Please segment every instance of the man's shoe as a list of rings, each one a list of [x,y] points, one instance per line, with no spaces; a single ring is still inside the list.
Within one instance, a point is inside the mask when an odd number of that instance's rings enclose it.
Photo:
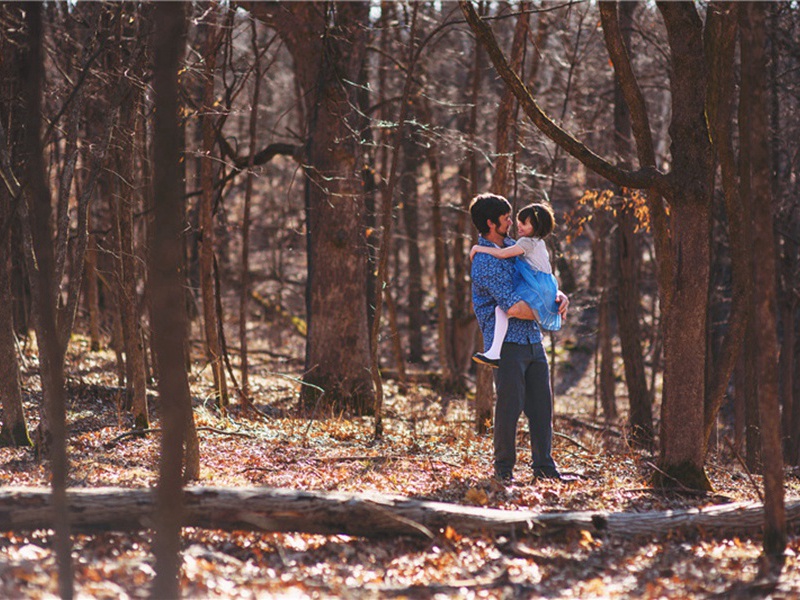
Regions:
[[[471,359],[477,363],[489,366],[493,368],[499,368],[499,359],[489,358],[485,354],[481,353],[474,353]]]
[[[509,485],[513,483],[514,480],[512,472],[495,472],[495,479],[505,485]]]
[[[572,474],[562,474],[556,469],[533,469],[533,476],[534,480],[544,480],[559,481],[565,483],[570,483],[578,481],[579,477]]]

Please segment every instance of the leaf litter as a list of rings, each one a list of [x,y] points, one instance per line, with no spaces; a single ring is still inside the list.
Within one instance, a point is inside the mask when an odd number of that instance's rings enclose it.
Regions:
[[[522,418],[518,439],[520,460],[513,485],[505,487],[491,477],[492,436],[475,434],[468,398],[444,396],[419,384],[402,393],[394,382],[386,381],[385,431],[382,439],[374,441],[372,418],[312,420],[292,416],[298,383],[264,369],[251,376],[257,406],[274,417],[256,421],[235,405],[224,416],[214,408],[207,374],[200,369],[192,385],[201,452],[200,486],[257,486],[359,493],[372,492],[507,510],[560,511],[648,511],[699,507],[721,502],[758,499],[752,483],[761,477],[748,475],[722,445],[712,450],[707,470],[716,494],[705,497],[653,491],[648,481],[655,455],[627,446],[617,424],[603,425],[594,414],[591,375],[556,397],[554,455],[562,470],[583,475],[577,483],[535,482],[526,471],[527,428]],[[369,539],[350,536],[186,529],[182,533],[182,589],[186,598],[382,598],[386,597],[461,598],[671,598],[750,597],[759,591],[760,537],[749,538],[679,534],[621,539],[587,531],[516,537],[463,535],[450,526],[428,540],[407,538]],[[125,392],[117,386],[112,352],[88,353],[88,341],[78,337],[68,356],[68,391],[70,487],[154,487],[157,482],[160,433],[123,437],[132,423],[120,406]],[[75,585],[77,598],[146,598],[154,575],[153,532],[74,534]],[[0,597],[57,598],[51,530],[0,533]],[[32,450],[0,448],[0,480],[4,485],[45,486],[49,483],[47,465],[35,462]],[[768,589],[774,598],[800,597],[800,538],[795,531],[790,537],[782,577]],[[26,413],[31,431],[37,425],[38,377],[31,366],[22,372]],[[790,475],[786,482],[787,499],[800,497],[800,482]],[[153,428],[158,429],[158,402],[150,398]]]

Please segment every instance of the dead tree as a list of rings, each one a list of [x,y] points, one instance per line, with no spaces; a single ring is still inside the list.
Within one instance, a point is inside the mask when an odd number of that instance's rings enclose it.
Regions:
[[[693,532],[705,535],[759,535],[763,523],[764,507],[758,503],[742,502],[679,510],[613,513],[604,511],[542,512],[527,510],[504,510],[415,499],[402,496],[373,493],[360,494],[267,488],[227,488],[186,487],[180,495],[184,508],[182,521],[185,526],[212,529],[272,532],[295,532],[380,538],[403,536],[430,538],[449,527],[463,535],[497,535],[511,536],[529,533],[544,535],[579,530],[619,538],[664,536]],[[157,494],[149,489],[110,488],[72,489],[69,494],[69,507],[76,530],[87,532],[108,531],[134,531],[152,528],[157,512]],[[6,488],[0,490],[0,529],[7,532],[49,528],[51,521],[49,492],[41,488]],[[787,521],[794,525],[800,524],[800,501],[796,500],[787,505]]]

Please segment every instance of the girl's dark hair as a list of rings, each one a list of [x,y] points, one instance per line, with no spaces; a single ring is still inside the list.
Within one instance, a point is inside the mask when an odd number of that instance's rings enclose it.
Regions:
[[[486,221],[490,220],[497,225],[499,225],[499,217],[511,213],[511,206],[507,199],[502,196],[489,193],[485,193],[477,196],[473,199],[470,205],[470,212],[473,223],[480,234],[489,234],[489,227]]]
[[[533,226],[533,236],[542,239],[551,233],[555,227],[555,219],[553,211],[551,207],[547,205],[538,203],[531,203],[523,208],[518,212],[517,219],[523,223],[530,222]]]

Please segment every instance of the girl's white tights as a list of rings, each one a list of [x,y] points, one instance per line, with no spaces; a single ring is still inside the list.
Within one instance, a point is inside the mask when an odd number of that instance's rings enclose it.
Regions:
[[[496,359],[500,358],[501,349],[508,329],[508,318],[507,313],[498,306],[495,310],[495,323],[493,340],[492,345],[489,350],[484,353],[487,358]]]

